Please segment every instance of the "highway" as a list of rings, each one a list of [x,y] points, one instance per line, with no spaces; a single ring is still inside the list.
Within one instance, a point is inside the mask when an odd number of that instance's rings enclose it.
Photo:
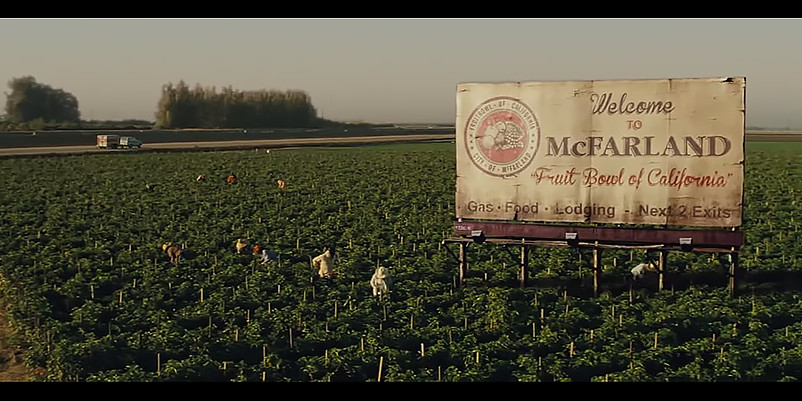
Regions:
[[[447,133],[432,133],[430,134],[414,134],[340,137],[314,137],[283,139],[263,139],[245,140],[173,142],[145,143],[141,149],[99,149],[93,145],[69,146],[8,147],[0,148],[0,157],[8,157],[77,154],[110,153],[119,152],[142,152],[216,150],[242,150],[258,148],[280,148],[314,146],[350,146],[385,143],[453,141],[455,134]],[[780,132],[759,131],[746,133],[746,142],[795,142],[802,141],[802,132]]]
[[[311,146],[334,146],[357,145],[388,143],[445,141],[454,140],[453,134],[407,134],[403,135],[393,135],[345,137],[306,138],[288,139],[254,140],[211,141],[190,142],[146,143],[139,149],[100,149],[95,146],[69,146],[0,148],[0,157],[17,156],[31,156],[77,154],[91,154],[125,152],[183,151],[210,150],[239,150],[259,148],[281,148]]]

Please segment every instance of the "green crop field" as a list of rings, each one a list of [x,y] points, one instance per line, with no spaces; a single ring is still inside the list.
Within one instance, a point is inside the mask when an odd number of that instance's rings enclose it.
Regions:
[[[729,297],[725,263],[716,254],[668,253],[669,286],[658,292],[653,280],[622,287],[641,253],[624,249],[603,252],[603,283],[598,297],[588,296],[589,261],[572,248],[532,248],[528,287],[517,286],[518,256],[495,244],[469,246],[470,264],[465,287],[457,287],[457,263],[440,242],[452,233],[455,183],[454,143],[245,151],[141,154],[129,153],[0,159],[0,290],[14,329],[13,342],[26,350],[25,363],[36,370],[36,381],[68,382],[125,381],[148,382],[200,381],[291,382],[334,381],[362,382],[657,381],[799,381],[802,377],[802,304],[796,284],[802,279],[802,246],[799,241],[802,204],[802,143],[746,143],[743,272],[738,297]],[[309,262],[327,246],[336,247],[335,280],[321,279]],[[377,265],[388,267],[393,278],[388,299],[373,298],[369,281]],[[238,237],[276,252],[278,260],[263,265],[252,252],[237,254],[234,245]],[[161,248],[167,241],[186,248],[188,257],[172,265]],[[233,171],[239,183],[227,185],[222,178]],[[276,187],[278,178],[287,181],[286,189]],[[207,174],[208,181],[196,182],[198,174]]]

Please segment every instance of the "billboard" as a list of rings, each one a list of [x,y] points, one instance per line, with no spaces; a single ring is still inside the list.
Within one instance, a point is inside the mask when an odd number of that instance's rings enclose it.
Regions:
[[[743,176],[745,119],[745,77],[712,78],[494,83],[459,83],[457,89],[456,148],[456,218],[468,219],[549,222],[581,222],[714,227],[739,227],[742,223]]]

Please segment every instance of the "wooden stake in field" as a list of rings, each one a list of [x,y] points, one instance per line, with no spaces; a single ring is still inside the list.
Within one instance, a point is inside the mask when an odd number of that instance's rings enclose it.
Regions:
[[[380,357],[378,372],[378,376],[377,381],[380,382],[381,382],[382,371],[383,363],[383,356]]]

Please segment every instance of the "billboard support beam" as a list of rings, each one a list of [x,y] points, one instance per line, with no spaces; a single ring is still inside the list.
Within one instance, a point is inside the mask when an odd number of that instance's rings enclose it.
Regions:
[[[467,248],[468,241],[474,241],[469,239],[469,240],[456,241],[453,239],[445,239],[441,243],[449,254],[453,257],[458,264],[459,268],[459,280],[457,284],[457,288],[461,288],[464,284],[464,280],[467,270],[466,248]],[[459,242],[459,257],[446,245],[450,242]]]
[[[598,297],[598,290],[600,278],[601,262],[601,249],[594,247],[593,250],[593,291],[594,297]]]
[[[730,296],[733,297],[737,296],[736,289],[736,275],[738,268],[738,252],[733,248],[729,255],[730,262],[729,281]]]
[[[462,288],[464,284],[464,281],[467,275],[467,265],[466,250],[468,243],[461,241],[459,251],[459,288]]]
[[[528,255],[528,249],[525,244],[521,246],[520,270],[519,276],[520,278],[520,288],[525,288],[526,284],[526,275]]]
[[[634,228],[630,227],[585,226],[510,222],[495,222],[458,220],[454,225],[454,234],[469,237],[475,232],[481,231],[484,242],[493,239],[523,239],[537,241],[558,241],[564,244],[568,242],[576,245],[596,241],[606,244],[637,245],[653,246],[659,244],[688,250],[702,248],[724,248],[739,247],[744,244],[744,232],[735,230],[667,229]]]

